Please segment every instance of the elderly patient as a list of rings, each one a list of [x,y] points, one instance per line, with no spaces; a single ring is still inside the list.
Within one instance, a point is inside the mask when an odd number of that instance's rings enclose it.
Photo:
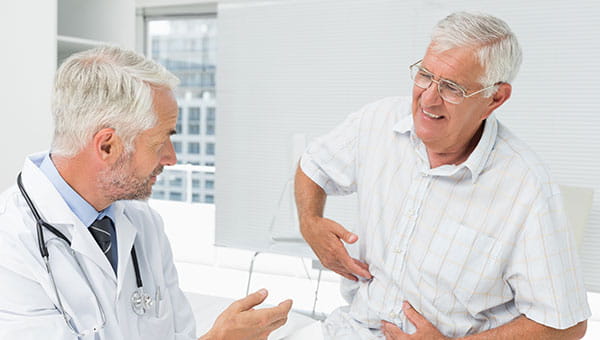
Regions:
[[[414,85],[411,99],[398,97],[379,100],[350,115],[342,124],[309,146],[297,171],[295,189],[302,234],[324,265],[343,276],[342,291],[349,305],[335,310],[323,324],[324,337],[330,339],[443,339],[451,337],[484,338],[554,339],[581,338],[586,331],[586,319],[590,316],[573,239],[563,210],[560,191],[536,154],[495,118],[493,112],[510,98],[514,79],[521,63],[521,50],[514,34],[503,20],[488,15],[455,13],[438,22],[423,58],[409,66]],[[347,194],[358,192],[359,218],[355,234],[323,216],[326,195]],[[359,259],[350,258],[340,240],[353,244],[359,239]]]

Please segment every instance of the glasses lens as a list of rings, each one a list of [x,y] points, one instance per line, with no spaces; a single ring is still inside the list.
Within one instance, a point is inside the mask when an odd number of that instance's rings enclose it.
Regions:
[[[433,77],[433,75],[420,68],[419,66],[415,65],[411,67],[411,77],[414,81],[415,85],[419,87],[424,89],[428,88],[431,84]]]
[[[464,99],[464,93],[460,87],[443,79],[441,79],[439,83],[439,91],[442,98],[446,101],[455,104],[461,103]]]

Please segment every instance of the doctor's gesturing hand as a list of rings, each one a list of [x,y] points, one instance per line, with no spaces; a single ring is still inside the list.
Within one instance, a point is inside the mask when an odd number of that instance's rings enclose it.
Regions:
[[[292,300],[285,300],[275,307],[258,309],[252,308],[266,300],[268,292],[264,288],[260,290],[232,303],[224,312],[219,315],[210,331],[198,340],[266,340],[269,334],[286,323],[288,314],[292,305]]]
[[[304,238],[311,247],[323,265],[327,268],[350,280],[357,281],[359,276],[370,280],[372,277],[367,264],[351,257],[344,246],[343,242],[352,244],[358,240],[358,236],[334,221],[323,217],[323,213],[326,196],[322,188],[307,177],[299,166],[295,180],[295,193],[301,232]]]

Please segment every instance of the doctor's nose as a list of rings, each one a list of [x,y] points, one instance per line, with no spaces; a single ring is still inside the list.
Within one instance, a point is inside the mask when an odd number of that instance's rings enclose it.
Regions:
[[[177,163],[177,158],[176,153],[174,149],[173,143],[169,140],[165,147],[161,156],[161,160],[160,161],[161,165],[173,165]]]

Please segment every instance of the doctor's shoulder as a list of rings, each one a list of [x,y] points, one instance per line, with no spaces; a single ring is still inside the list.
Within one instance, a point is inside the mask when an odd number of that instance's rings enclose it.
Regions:
[[[1,193],[0,194],[0,233],[9,232],[12,236],[20,235],[24,233],[31,234],[34,241],[33,234],[35,230],[35,221],[25,201],[15,185],[12,185],[11,187]]]
[[[31,213],[15,185],[0,194],[0,265],[6,270],[17,273],[23,278],[28,278],[33,279],[39,271],[44,270],[43,261],[39,254],[36,235],[36,224]]]

